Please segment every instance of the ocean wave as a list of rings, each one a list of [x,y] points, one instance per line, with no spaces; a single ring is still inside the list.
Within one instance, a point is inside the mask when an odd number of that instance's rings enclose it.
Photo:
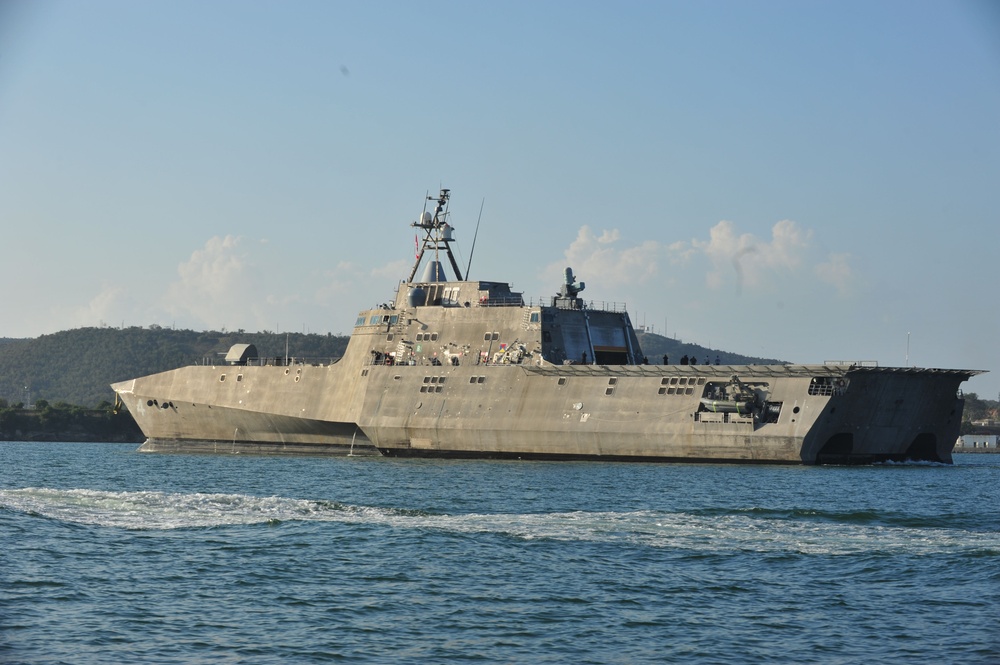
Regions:
[[[335,501],[213,493],[171,493],[155,491],[109,491],[82,489],[25,488],[0,490],[0,508],[62,522],[132,530],[167,530],[297,522],[330,522],[472,534],[497,534],[525,540],[604,542],[717,553],[734,552],[821,554],[975,553],[979,556],[1000,556],[1000,534],[882,517],[868,511],[843,514],[801,509],[781,510],[755,508],[672,512],[648,510],[592,512],[437,514],[421,510],[347,504]]]

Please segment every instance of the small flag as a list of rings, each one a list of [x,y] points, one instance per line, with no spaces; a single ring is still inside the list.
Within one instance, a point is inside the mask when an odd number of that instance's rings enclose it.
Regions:
[[[415,244],[415,258],[419,259],[419,244],[417,235],[415,234],[414,240]]]

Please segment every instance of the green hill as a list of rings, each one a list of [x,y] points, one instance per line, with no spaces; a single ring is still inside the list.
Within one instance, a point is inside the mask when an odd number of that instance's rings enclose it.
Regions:
[[[326,362],[343,354],[348,338],[343,336],[291,333],[287,334],[174,330],[169,329],[132,327],[123,329],[107,328],[81,328],[28,339],[4,340],[0,345],[0,398],[12,404],[43,400],[92,407],[115,398],[110,383],[191,364],[211,363],[226,353],[233,344],[242,342],[254,344],[262,356],[283,357],[287,348],[289,357],[315,358]]]
[[[644,354],[650,364],[662,364],[664,354],[668,355],[670,364],[679,364],[684,356],[696,359],[698,364],[721,364],[725,365],[756,364],[786,364],[786,361],[775,359],[748,356],[716,349],[712,349],[647,332],[637,332],[637,336]]]

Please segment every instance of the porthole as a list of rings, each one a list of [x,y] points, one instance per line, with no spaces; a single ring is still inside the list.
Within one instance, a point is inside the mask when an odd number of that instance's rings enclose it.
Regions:
[[[667,388],[662,386],[658,389],[658,394],[662,395],[666,394]]]
[[[226,375],[224,374],[223,373],[220,377],[220,382],[224,382],[226,379]]]

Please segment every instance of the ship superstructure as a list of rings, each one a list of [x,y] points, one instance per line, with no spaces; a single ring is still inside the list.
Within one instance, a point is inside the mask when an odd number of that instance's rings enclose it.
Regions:
[[[142,450],[430,456],[798,463],[857,463],[909,459],[949,462],[964,410],[959,385],[978,371],[880,367],[869,364],[803,365],[646,365],[625,305],[593,305],[579,297],[585,287],[568,267],[556,294],[545,302],[528,302],[506,282],[464,278],[453,252],[454,230],[448,219],[449,190],[443,189],[413,225],[423,235],[413,268],[391,302],[360,312],[343,358],[325,365],[257,358],[254,348],[239,344],[229,352],[227,364],[187,367],[113,384],[148,439]]]

